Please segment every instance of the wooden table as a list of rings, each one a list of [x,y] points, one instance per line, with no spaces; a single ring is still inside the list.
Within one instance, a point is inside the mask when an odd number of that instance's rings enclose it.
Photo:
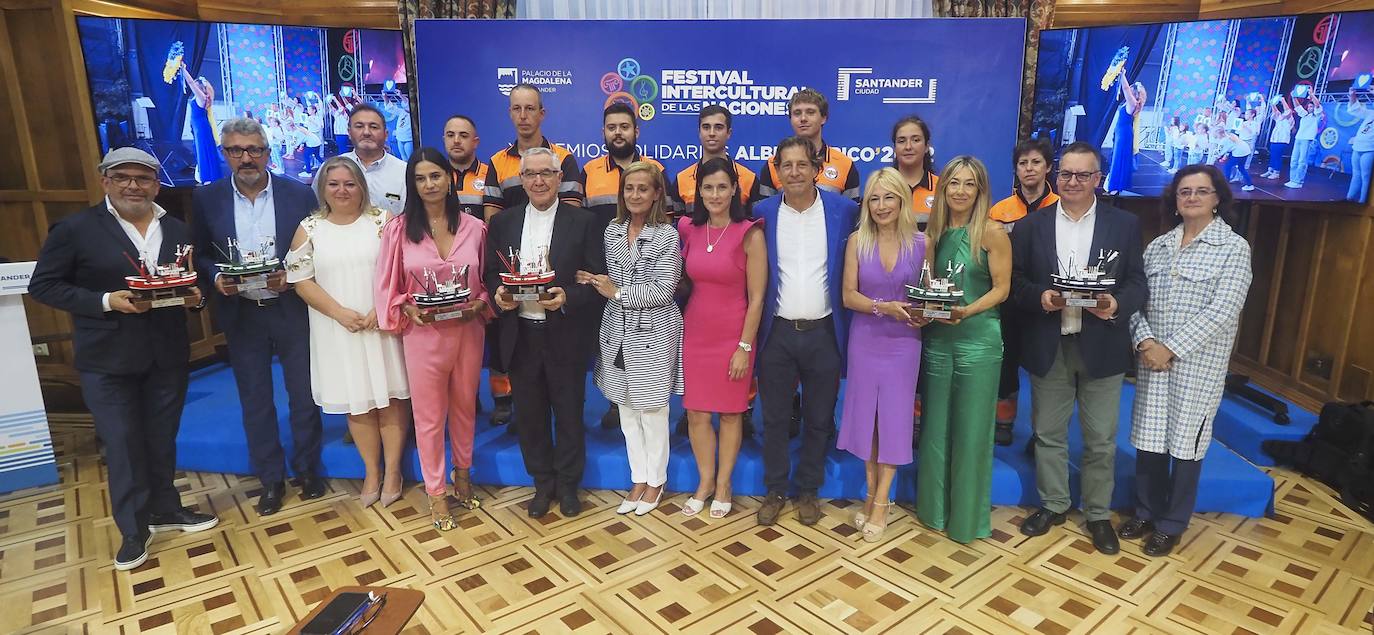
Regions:
[[[335,589],[289,631],[289,635],[298,635],[303,627],[307,624],[341,593],[353,592],[358,593],[375,592],[379,595],[387,593],[387,603],[376,618],[367,628],[365,632],[369,635],[393,635],[400,632],[406,625],[424,600],[424,592],[420,590],[400,587],[371,587],[349,586]]]

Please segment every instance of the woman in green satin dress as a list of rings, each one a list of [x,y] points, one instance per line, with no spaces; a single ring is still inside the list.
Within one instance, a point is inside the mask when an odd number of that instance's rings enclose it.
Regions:
[[[1011,269],[1011,242],[1000,224],[988,218],[990,195],[986,168],[977,158],[959,155],[942,169],[927,230],[934,252],[931,260],[933,276],[945,276],[950,269],[963,270],[951,277],[964,294],[949,319],[941,319],[923,330],[923,423],[918,456],[917,517],[924,525],[943,531],[956,542],[965,543],[990,536],[990,496],[995,412],[1002,356],[1002,341],[998,306],[1008,297]]]

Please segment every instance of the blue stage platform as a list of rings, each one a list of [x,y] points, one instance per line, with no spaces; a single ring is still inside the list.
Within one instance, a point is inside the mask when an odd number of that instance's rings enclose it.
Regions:
[[[1262,451],[1261,444],[1266,440],[1301,441],[1317,423],[1317,414],[1304,410],[1292,402],[1278,398],[1289,406],[1290,424],[1281,425],[1274,422],[1272,413],[1242,399],[1227,398],[1213,422],[1214,437],[1236,453],[1257,465],[1266,466],[1275,466],[1273,459]]]
[[[230,368],[220,363],[193,373],[178,443],[178,467],[185,470],[251,474],[241,422],[241,410]],[[1261,516],[1272,508],[1273,479],[1219,442],[1213,444],[1204,461],[1196,511]],[[623,438],[618,430],[603,430],[597,425],[608,404],[589,381],[585,420],[592,423],[587,433],[587,463],[583,487],[599,489],[629,489],[629,473]],[[1029,384],[1025,379],[1014,445],[995,449],[992,495],[993,505],[1035,505],[1037,501],[1033,459],[1022,451],[1030,434]],[[485,414],[479,414],[474,451],[473,481],[501,485],[530,485],[514,434],[490,425]],[[346,426],[343,416],[325,415],[324,475],[333,478],[361,478],[364,469],[355,448],[341,443]],[[819,495],[829,498],[861,498],[864,492],[863,463],[848,453],[832,450],[827,457],[826,482]],[[1129,442],[1129,425],[1134,386],[1128,383],[1123,391],[1113,507],[1126,508],[1132,505],[1134,452]],[[758,439],[745,439],[734,475],[734,492],[741,495],[764,495],[762,459]],[[687,438],[673,436],[668,481],[668,491],[690,491],[696,488],[696,467]],[[894,487],[897,500],[914,501],[916,465],[900,467]],[[278,413],[284,442],[289,442],[286,405],[279,369],[274,366]],[[408,480],[419,480],[419,461],[412,447],[407,451],[405,473]],[[1078,445],[1075,421],[1071,439],[1071,477],[1076,495]],[[1228,398],[1221,408],[1232,418],[1242,418],[1248,406]],[[674,398],[672,419],[674,423],[681,412],[680,402]],[[483,410],[488,413],[492,404],[483,389]],[[1258,441],[1244,437],[1248,432],[1235,435],[1258,448]],[[1219,414],[1216,425],[1220,439],[1223,417]],[[1295,409],[1295,420],[1303,414]]]

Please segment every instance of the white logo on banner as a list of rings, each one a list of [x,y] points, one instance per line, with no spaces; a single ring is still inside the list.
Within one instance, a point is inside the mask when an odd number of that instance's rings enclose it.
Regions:
[[[521,69],[517,67],[498,67],[497,72],[497,86],[501,94],[508,96],[515,86],[522,83],[534,86],[541,92],[548,93],[556,93],[560,87],[571,87],[573,83],[573,72],[569,69]]]
[[[502,95],[508,96],[512,90],[519,82],[519,69],[514,67],[503,67],[497,69],[497,83],[498,89]]]
[[[851,75],[870,74],[873,72],[873,68],[839,68],[837,82],[836,101],[846,101],[850,100],[851,80]]]
[[[872,77],[861,77],[873,74],[873,69],[864,67],[842,67],[837,69],[837,82],[836,101],[847,101],[856,96],[881,96],[881,102],[885,104],[932,104],[936,102],[938,80],[934,78],[927,79],[902,77],[896,78]],[[906,94],[891,96],[883,94],[901,90]],[[911,96],[908,91],[917,91],[915,96]]]

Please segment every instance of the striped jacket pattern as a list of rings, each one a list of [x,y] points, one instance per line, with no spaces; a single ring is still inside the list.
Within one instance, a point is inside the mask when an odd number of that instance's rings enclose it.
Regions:
[[[682,272],[678,232],[669,224],[646,225],[631,247],[627,242],[628,223],[610,223],[604,233],[607,275],[621,290],[621,301],[607,300],[599,333],[599,350],[595,376],[598,387],[611,402],[634,409],[643,410],[667,406],[670,393],[683,394],[681,346],[684,320],[673,296]]]

